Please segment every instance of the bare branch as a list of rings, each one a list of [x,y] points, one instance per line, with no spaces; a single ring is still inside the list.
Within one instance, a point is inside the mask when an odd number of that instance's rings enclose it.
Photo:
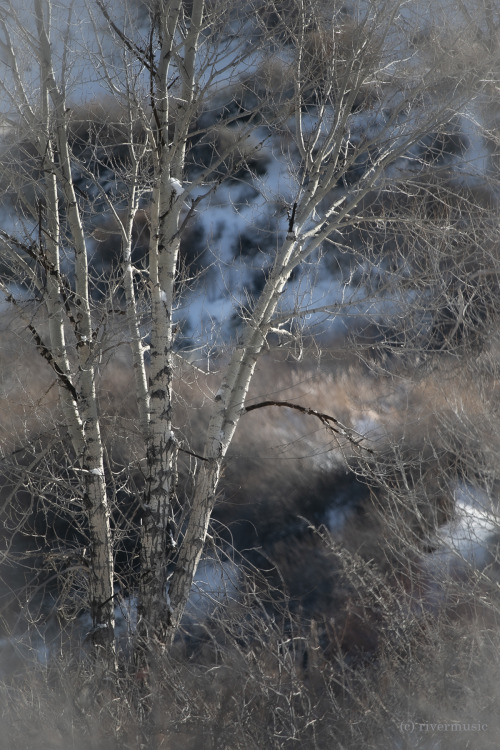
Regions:
[[[243,413],[248,413],[257,409],[274,406],[289,408],[304,414],[318,418],[325,427],[334,433],[346,438],[352,444],[357,447],[359,446],[369,453],[374,454],[373,450],[367,446],[363,445],[364,436],[360,435],[350,428],[347,427],[334,417],[311,408],[292,402],[280,400],[267,400],[265,401],[249,405],[244,408]]]

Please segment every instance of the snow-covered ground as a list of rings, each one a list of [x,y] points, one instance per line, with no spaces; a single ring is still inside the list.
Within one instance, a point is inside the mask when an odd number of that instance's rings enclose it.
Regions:
[[[429,567],[436,570],[445,577],[467,574],[467,568],[481,570],[495,560],[495,548],[499,541],[500,519],[498,508],[486,492],[465,483],[458,483],[454,493],[454,514],[451,520],[439,528],[436,537],[437,549],[432,553],[428,563]]]
[[[452,518],[438,529],[433,539],[429,540],[433,550],[422,558],[423,571],[427,579],[425,586],[425,599],[431,610],[445,602],[456,584],[462,585],[469,580],[471,586],[480,580],[482,571],[486,571],[488,576],[498,574],[500,542],[500,518],[498,501],[492,499],[487,492],[464,482],[458,482],[454,491],[454,505]]]

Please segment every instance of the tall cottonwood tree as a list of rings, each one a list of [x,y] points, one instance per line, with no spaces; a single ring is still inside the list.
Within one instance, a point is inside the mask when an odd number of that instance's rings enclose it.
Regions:
[[[395,219],[373,209],[396,191],[409,196],[416,181],[427,181],[426,138],[443,132],[472,101],[470,71],[429,66],[414,39],[425,23],[411,3],[393,0],[354,4],[350,10],[337,3],[310,2],[233,4],[228,0],[170,0],[122,10],[103,0],[89,1],[85,41],[98,75],[89,75],[112,114],[109,120],[91,123],[82,136],[75,126],[71,89],[73,57],[78,49],[74,34],[75,12],[71,3],[54,6],[47,0],[37,0],[24,16],[10,3],[1,10],[1,51],[5,74],[3,90],[11,114],[7,153],[19,154],[19,162],[10,167],[9,188],[21,218],[12,229],[1,229],[2,250],[9,272],[3,283],[4,294],[26,319],[39,351],[56,375],[62,412],[83,486],[90,535],[89,600],[95,642],[113,654],[113,563],[109,505],[97,390],[104,318],[125,312],[132,355],[141,432],[146,446],[145,491],[138,501],[142,515],[137,634],[141,646],[170,644],[178,629],[205,544],[224,460],[242,416],[255,367],[271,336],[281,342],[293,338],[295,326],[312,312],[337,317],[349,302],[313,306],[290,302],[291,279],[302,267],[321,262],[330,247],[341,255],[351,250],[346,238],[371,226],[382,232]],[[245,177],[265,191],[251,164],[265,145],[278,151],[286,173],[286,188],[273,191],[279,219],[261,290],[238,301],[240,323],[214,397],[190,503],[182,528],[174,528],[174,501],[179,445],[173,413],[175,371],[177,359],[175,312],[181,292],[181,242],[194,219],[228,181]],[[110,276],[104,302],[94,291],[92,243],[99,213],[112,218],[120,239],[121,267]],[[32,289],[36,305],[46,306],[47,334],[12,288],[12,279]],[[134,264],[134,226],[145,213],[149,235],[146,268]],[[449,31],[456,43],[467,38],[467,20],[454,19]],[[364,303],[381,298],[380,290],[365,286]],[[396,219],[408,223],[408,201],[401,201]],[[400,277],[393,271],[389,291]],[[112,291],[119,285],[125,303]],[[480,88],[481,70],[472,83]],[[31,65],[23,65],[27,48]]]

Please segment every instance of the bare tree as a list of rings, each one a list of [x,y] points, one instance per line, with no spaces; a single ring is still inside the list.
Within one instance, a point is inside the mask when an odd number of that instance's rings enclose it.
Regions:
[[[103,451],[96,394],[96,343],[92,318],[88,272],[88,248],[74,186],[68,134],[68,121],[64,82],[57,82],[50,41],[50,5],[36,1],[33,7],[36,35],[31,42],[38,61],[40,78],[38,101],[30,101],[19,70],[17,57],[5,15],[2,21],[4,35],[2,50],[12,78],[13,88],[8,91],[9,96],[18,101],[22,124],[32,136],[41,176],[40,190],[35,202],[39,212],[39,242],[21,242],[3,232],[4,252],[35,293],[41,296],[47,309],[50,338],[45,342],[32,323],[28,324],[41,354],[56,373],[62,407],[85,492],[91,543],[91,559],[89,569],[89,603],[94,626],[94,638],[97,646],[112,654],[114,650],[113,575],[109,509],[104,472]],[[69,289],[61,275],[61,256],[63,240],[60,223],[60,202],[65,206],[67,225],[64,229],[71,234],[75,277],[74,288]],[[65,322],[67,316],[71,324],[77,360],[70,365]],[[14,297],[7,291],[7,298],[14,303]],[[41,269],[44,277],[42,282],[39,273]]]
[[[376,285],[369,270],[384,268],[375,238],[409,225],[417,185],[432,194],[430,178],[442,168],[437,151],[452,123],[472,112],[471,102],[482,95],[483,69],[473,71],[430,65],[418,36],[426,20],[409,12],[407,2],[388,0],[346,8],[339,3],[305,2],[232,4],[228,0],[152,3],[117,11],[103,0],[89,4],[81,52],[94,67],[90,78],[104,102],[101,117],[88,117],[85,127],[69,85],[83,75],[81,63],[72,71],[78,49],[73,6],[53,8],[48,0],[37,0],[25,17],[9,3],[1,11],[6,137],[5,154],[14,160],[6,179],[18,220],[0,232],[7,271],[1,286],[7,299],[18,309],[57,380],[65,426],[71,438],[75,472],[82,477],[90,535],[89,596],[95,642],[112,654],[114,579],[109,507],[97,383],[107,333],[123,312],[127,320],[141,433],[146,449],[145,492],[137,501],[142,515],[137,629],[140,648],[171,643],[179,627],[205,544],[224,461],[242,416],[249,410],[246,400],[256,365],[266,347],[294,342],[310,317],[327,322],[373,305],[376,319],[385,300],[401,319],[416,282],[408,283],[406,244],[397,247],[396,262]],[[273,220],[271,245],[257,251],[264,260],[258,290],[230,289],[239,319],[230,349],[223,357],[206,430],[195,449],[181,442],[174,419],[174,374],[180,361],[178,309],[195,297],[182,256],[182,243],[204,207],[211,212],[230,184],[239,181],[261,195],[260,210]],[[341,295],[303,294],[311,266],[321,269],[353,256]],[[182,524],[175,528],[178,451],[188,451],[198,462],[190,506],[183,508]],[[106,220],[119,238],[119,263],[101,276],[94,271]],[[450,22],[448,41],[442,34],[441,45],[465,43],[469,29],[467,17]],[[268,163],[278,165],[279,179],[272,185],[259,173],[260,155],[267,152]],[[147,228],[147,251],[136,263],[137,229],[141,216]],[[430,308],[424,293],[422,311],[408,327],[413,335],[422,329],[422,317]],[[235,210],[253,232],[256,216],[244,210],[244,197]],[[33,314],[33,304],[46,307],[47,336]],[[23,303],[12,286],[23,282],[35,302]],[[26,48],[37,73],[22,65]],[[334,415],[315,412],[315,416],[335,426]],[[422,256],[419,249],[409,260],[415,266]],[[362,270],[360,283],[354,277],[354,264]],[[225,192],[228,211],[232,194]]]

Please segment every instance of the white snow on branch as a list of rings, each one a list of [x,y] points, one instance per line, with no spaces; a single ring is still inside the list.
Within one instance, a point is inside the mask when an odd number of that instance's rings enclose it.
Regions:
[[[183,195],[185,191],[180,181],[175,178],[169,178],[169,183],[175,194],[177,198]]]

